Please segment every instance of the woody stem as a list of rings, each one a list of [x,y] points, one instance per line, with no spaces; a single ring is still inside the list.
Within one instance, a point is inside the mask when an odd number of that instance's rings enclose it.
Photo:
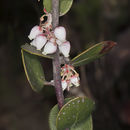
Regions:
[[[59,56],[59,50],[58,48],[54,56],[53,63],[53,75],[55,90],[58,103],[58,106],[60,110],[64,104],[64,99],[61,83],[61,66]],[[54,30],[58,25],[59,23],[59,0],[52,0],[52,24]]]

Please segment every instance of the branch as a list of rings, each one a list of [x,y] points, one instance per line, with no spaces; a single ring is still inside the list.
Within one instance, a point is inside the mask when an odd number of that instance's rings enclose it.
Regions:
[[[57,100],[58,102],[59,109],[61,109],[64,104],[64,99],[61,83],[61,70],[60,61],[59,57],[60,58],[59,54],[59,50],[57,48],[57,51],[54,57],[53,64],[53,76],[55,88]],[[52,0],[52,23],[53,29],[58,26],[59,22],[59,0]]]
[[[54,82],[53,81],[47,82],[49,81],[45,81],[44,84],[44,85],[53,86],[54,86]]]
[[[52,0],[52,21],[53,29],[58,26],[59,22],[59,0]]]

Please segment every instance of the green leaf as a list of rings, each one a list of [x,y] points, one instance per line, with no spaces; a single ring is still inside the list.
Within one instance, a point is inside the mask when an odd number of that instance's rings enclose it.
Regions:
[[[90,114],[88,117],[84,122],[80,123],[80,125],[76,125],[69,130],[93,130],[92,116]]]
[[[27,43],[26,44],[21,46],[22,49],[27,52],[34,55],[40,56],[46,58],[53,59],[53,56],[51,55],[43,55],[41,51],[37,50],[36,49],[34,46],[30,45]]]
[[[113,48],[114,45],[115,47],[116,43],[112,41],[104,41],[102,42],[97,44],[86,50],[72,59],[71,61],[73,66],[79,66],[90,63],[91,62],[98,58],[102,57],[103,56]]]
[[[49,125],[51,130],[57,130],[56,125],[56,119],[59,111],[58,106],[59,105],[55,105],[51,110],[49,117]],[[70,100],[74,98],[66,98],[65,100],[65,104],[66,103]]]
[[[60,16],[62,16],[66,14],[70,9],[72,5],[73,1],[74,0],[60,0]],[[44,8],[48,11],[46,12],[51,12],[52,8],[52,0],[43,0],[43,2]]]
[[[51,130],[57,130],[56,125],[56,120],[58,112],[59,112],[58,105],[55,105],[51,110],[49,117],[49,125]]]
[[[85,129],[90,130],[94,129],[93,128],[92,117],[90,114],[87,119],[86,117],[86,120],[80,123],[81,124],[76,124],[73,126],[72,126],[70,130],[87,130]],[[55,105],[51,110],[49,117],[49,125],[51,130],[57,130],[56,125],[56,119],[59,111],[58,106],[59,105]],[[69,98],[65,99],[65,102],[67,102],[73,98],[69,99],[71,98],[67,99]]]
[[[37,56],[35,55],[33,55],[27,52],[22,49],[21,48],[22,58],[23,64],[26,76],[31,86],[34,91],[39,92],[43,89],[44,85],[44,83],[45,79],[43,70],[39,60]]]
[[[56,123],[57,130],[63,130],[67,128],[76,128],[76,126],[79,128],[84,127],[85,124],[81,124],[84,122],[86,122],[86,121],[90,115],[94,107],[94,102],[86,97],[78,97],[76,98],[75,98],[71,100],[64,105],[59,112],[57,116]]]

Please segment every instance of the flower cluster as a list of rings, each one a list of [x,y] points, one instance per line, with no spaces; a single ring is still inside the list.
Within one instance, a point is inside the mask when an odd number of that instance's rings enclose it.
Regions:
[[[40,24],[38,25],[36,25],[32,28],[28,37],[31,41],[31,43],[30,44],[35,47],[36,47],[37,50],[41,51],[43,55],[52,54],[56,52],[58,47],[60,53],[65,57],[69,57],[70,49],[70,42],[66,40],[66,31],[64,27],[63,26],[59,26],[52,30],[52,15],[44,10],[45,14],[40,19]],[[73,66],[66,64],[61,68],[62,86],[63,92],[66,88],[69,92],[70,87],[74,86],[78,87],[79,85],[79,74],[75,71]],[[44,21],[44,18],[46,15],[47,19],[45,23]]]
[[[60,26],[56,27],[53,31],[52,28],[52,18],[51,14],[46,12],[46,14],[41,17],[40,20],[41,22],[44,21],[44,17],[47,16],[47,21],[44,23],[39,25],[39,26],[37,25],[32,28],[30,33],[28,37],[31,41],[32,40],[30,44],[35,47],[37,48],[35,49],[42,51],[42,54],[46,55],[48,54],[52,54],[56,52],[58,46],[60,53],[64,55],[64,57],[69,57],[70,47],[70,42],[66,40],[66,31],[64,27]]]
[[[73,66],[66,64],[61,68],[61,69],[62,83],[61,81],[62,85],[63,92],[66,88],[69,92],[70,87],[74,86],[78,87],[80,85],[79,81],[80,81],[79,75],[75,70]]]

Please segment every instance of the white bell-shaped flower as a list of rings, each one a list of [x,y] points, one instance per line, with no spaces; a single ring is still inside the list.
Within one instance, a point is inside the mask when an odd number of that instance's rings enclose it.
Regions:
[[[67,41],[65,42],[60,45],[59,44],[59,49],[62,54],[66,57],[69,57],[70,49],[71,45],[70,47],[70,43],[71,42]]]
[[[76,86],[77,88],[80,84],[79,83],[79,77],[75,75],[73,76],[72,76],[70,80],[72,84]]]
[[[52,42],[48,41],[44,47],[42,54],[47,55],[47,54],[51,54],[55,53],[57,49],[57,45],[56,45]]]
[[[31,29],[29,36],[27,37],[31,40],[35,38],[36,38],[37,35],[42,34],[43,31],[41,27],[37,25],[35,26]]]
[[[61,83],[63,92],[67,87],[67,83],[66,80],[62,80]]]
[[[57,26],[54,30],[54,34],[56,38],[63,42],[67,41],[66,40],[66,31],[64,27],[60,26],[58,28]]]
[[[45,37],[43,34],[39,34],[41,35],[36,36],[35,40],[34,38],[37,50],[41,50],[47,41],[46,35]]]

